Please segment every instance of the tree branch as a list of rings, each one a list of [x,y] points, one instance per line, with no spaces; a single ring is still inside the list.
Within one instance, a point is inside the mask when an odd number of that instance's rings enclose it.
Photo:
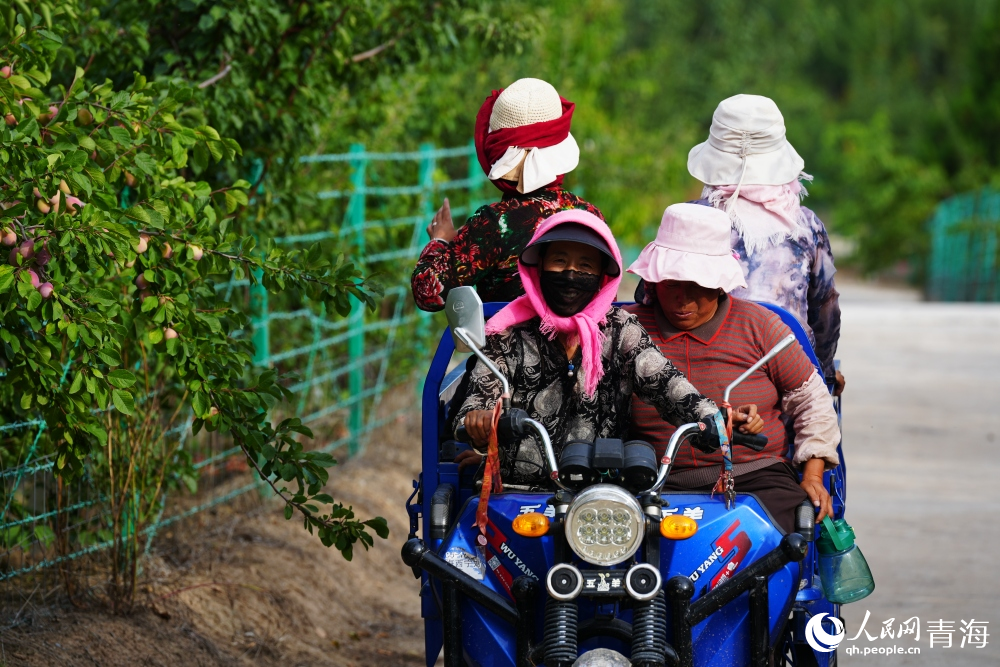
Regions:
[[[213,85],[227,76],[230,72],[232,68],[231,64],[227,64],[217,74],[198,84],[198,89],[203,89]]]
[[[401,34],[380,45],[366,51],[356,54],[350,58],[350,62],[354,63],[358,63],[374,57],[380,53],[396,44],[398,40],[402,35],[402,32]]]

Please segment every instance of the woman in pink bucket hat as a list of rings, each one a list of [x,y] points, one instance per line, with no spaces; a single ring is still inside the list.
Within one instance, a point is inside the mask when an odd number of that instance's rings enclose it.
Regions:
[[[720,403],[727,385],[791,332],[776,315],[761,306],[729,294],[746,286],[740,261],[733,255],[730,244],[730,220],[722,210],[688,202],[666,208],[656,238],[627,270],[641,277],[649,303],[625,307],[638,319],[660,351],[676,365],[694,385],[715,402]],[[754,403],[763,419],[768,445],[760,453],[741,447],[732,449],[732,472],[737,492],[755,492],[785,532],[793,532],[795,508],[808,498],[817,508],[817,521],[833,510],[830,497],[822,483],[823,470],[838,465],[839,428],[827,386],[797,342],[774,358],[733,390],[732,403]],[[692,448],[683,448],[676,459],[665,489],[711,491],[724,477],[723,452],[707,454]],[[651,442],[661,456],[674,429],[640,401],[633,399],[631,437]],[[789,460],[783,416],[793,421],[796,432],[793,457]],[[800,485],[795,468],[801,468],[804,478]]]

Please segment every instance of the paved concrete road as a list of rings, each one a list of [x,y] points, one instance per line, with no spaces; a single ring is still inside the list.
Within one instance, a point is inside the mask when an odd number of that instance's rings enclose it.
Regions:
[[[846,284],[842,290],[843,330],[839,352],[848,384],[844,399],[843,422],[848,478],[848,521],[854,526],[862,549],[874,573],[877,588],[869,598],[842,608],[848,631],[839,651],[842,665],[1000,666],[1000,518],[1000,305],[920,303],[914,294]],[[893,629],[914,615],[920,619],[920,639],[879,637],[884,622],[894,617]],[[964,621],[989,621],[986,648],[961,647]],[[952,648],[930,647],[931,622],[952,621]],[[847,655],[849,647],[886,649],[893,646],[920,648],[920,655]],[[867,612],[871,612],[864,630],[877,638],[870,642],[864,632],[854,641]]]

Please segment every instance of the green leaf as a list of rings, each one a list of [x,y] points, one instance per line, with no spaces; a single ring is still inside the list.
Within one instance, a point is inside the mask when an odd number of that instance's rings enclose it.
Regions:
[[[63,41],[59,35],[48,30],[44,29],[39,29],[38,34],[48,39],[62,45]]]
[[[148,312],[155,309],[159,304],[159,297],[155,296],[148,296],[143,299],[141,307],[141,312]]]
[[[128,218],[144,224],[150,224],[151,219],[148,211],[138,206],[133,206],[126,209],[123,213],[124,216]]]
[[[118,411],[126,415],[132,415],[134,411],[134,401],[133,396],[129,392],[117,389],[112,391],[112,399],[115,406]]]
[[[116,369],[108,374],[107,379],[113,386],[119,389],[127,389],[137,382],[137,378],[130,372],[123,369]]]
[[[118,366],[122,364],[122,359],[117,351],[110,347],[105,347],[97,353],[100,359],[110,366]]]
[[[33,311],[37,309],[41,304],[42,298],[41,294],[37,291],[33,291],[28,295],[27,302],[27,307],[29,311]]]
[[[5,265],[0,266],[0,293],[3,293],[9,290],[11,285],[14,283],[14,277],[15,267],[6,263]]]
[[[204,144],[199,142],[199,143],[195,145],[192,152],[191,163],[196,174],[202,173],[208,165],[209,159],[209,153]]]
[[[136,166],[148,175],[154,175],[156,172],[156,163],[152,157],[145,153],[142,152],[135,155],[133,161]]]
[[[382,517],[376,517],[372,519],[364,521],[363,524],[372,528],[380,538],[387,539],[389,535],[389,529],[386,520]]]
[[[284,511],[284,515],[286,520],[290,520],[292,518],[294,509],[291,504],[286,504]]]
[[[105,306],[112,306],[116,304],[116,301],[113,295],[107,290],[99,288],[95,288],[90,290],[86,295],[87,299],[95,303]]]
[[[151,329],[148,333],[148,337],[151,344],[155,345],[162,341],[164,336],[162,329],[157,328],[155,329]],[[145,307],[145,300],[144,305]]]
[[[192,407],[197,417],[203,418],[207,415],[210,409],[210,401],[208,395],[203,392],[195,392],[192,397]]]
[[[81,389],[83,380],[83,375],[81,371],[77,371],[74,378],[69,390],[70,395],[75,394]]]
[[[29,80],[24,76],[15,74],[10,76],[6,81],[12,86],[24,90],[30,88],[31,84]]]
[[[129,132],[125,128],[114,126],[107,129],[113,140],[119,144],[125,146],[130,146],[132,142],[132,138]]]

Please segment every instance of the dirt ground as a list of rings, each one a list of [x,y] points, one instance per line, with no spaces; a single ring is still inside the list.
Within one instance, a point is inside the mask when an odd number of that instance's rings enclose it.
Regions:
[[[239,501],[198,515],[160,535],[145,566],[139,610],[129,617],[114,616],[100,609],[77,610],[68,605],[27,609],[15,627],[0,631],[0,665],[81,667],[129,665],[214,667],[243,665],[322,666],[384,665],[390,667],[423,665],[423,627],[419,615],[418,583],[398,556],[409,527],[404,505],[419,467],[419,447],[412,415],[387,426],[370,441],[365,454],[333,469],[329,487],[337,500],[353,505],[359,517],[384,516],[390,523],[390,539],[377,541],[373,550],[355,549],[353,562],[346,562],[337,551],[326,548],[296,520],[285,522],[279,505],[272,500],[260,501],[252,491]]]

